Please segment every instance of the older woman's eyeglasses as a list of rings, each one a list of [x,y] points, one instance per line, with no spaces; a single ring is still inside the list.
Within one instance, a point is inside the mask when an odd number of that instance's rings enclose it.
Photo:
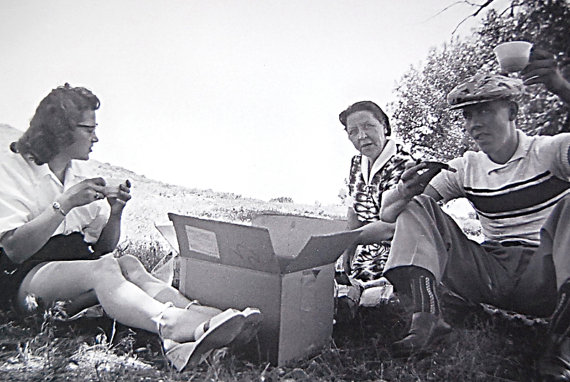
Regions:
[[[353,138],[358,136],[361,131],[365,133],[372,131],[377,127],[371,124],[366,124],[360,128],[355,126],[350,128],[345,129],[345,130],[349,136],[349,137]]]

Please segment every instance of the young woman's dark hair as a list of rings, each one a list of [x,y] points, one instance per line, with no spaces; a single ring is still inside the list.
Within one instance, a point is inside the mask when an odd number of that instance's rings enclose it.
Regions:
[[[367,111],[371,112],[376,119],[387,129],[386,136],[389,136],[391,133],[391,129],[388,117],[380,107],[375,103],[371,101],[360,101],[351,105],[345,110],[339,114],[339,120],[346,129],[347,117],[352,113],[360,111]]]
[[[81,87],[72,87],[67,83],[64,85],[52,90],[39,104],[27,130],[18,141],[11,144],[10,148],[13,152],[21,154],[32,159],[36,164],[41,165],[50,161],[60,150],[73,142],[72,131],[81,120],[83,112],[87,110],[97,110],[100,105],[99,99],[88,89]]]

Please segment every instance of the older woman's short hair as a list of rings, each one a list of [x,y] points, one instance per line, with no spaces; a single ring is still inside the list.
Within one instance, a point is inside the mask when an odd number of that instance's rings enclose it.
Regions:
[[[9,147],[12,151],[33,159],[35,163],[39,165],[49,162],[60,150],[73,142],[72,131],[81,120],[83,112],[89,110],[97,110],[100,105],[99,99],[88,89],[81,87],[72,87],[68,83],[52,90],[39,104],[27,130],[17,142],[13,142]]]
[[[388,117],[384,112],[378,105],[371,101],[359,101],[349,106],[346,110],[342,111],[339,115],[339,119],[342,124],[346,130],[347,118],[350,114],[360,111],[367,111],[371,112],[376,119],[382,124],[383,124],[387,131],[386,134],[388,137],[391,133],[391,129]]]

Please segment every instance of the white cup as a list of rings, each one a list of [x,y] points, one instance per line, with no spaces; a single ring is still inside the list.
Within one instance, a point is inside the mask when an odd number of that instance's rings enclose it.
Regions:
[[[530,51],[532,47],[531,43],[524,41],[510,41],[498,45],[493,50],[498,60],[502,72],[517,72],[522,70],[529,63]]]

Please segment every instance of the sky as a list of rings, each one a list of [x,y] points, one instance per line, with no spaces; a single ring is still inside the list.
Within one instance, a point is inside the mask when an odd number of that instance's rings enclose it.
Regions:
[[[265,200],[278,197],[291,197],[297,203],[335,203],[348,175],[350,159],[356,153],[338,120],[338,114],[349,105],[359,100],[372,100],[389,112],[396,83],[410,67],[419,65],[431,48],[449,40],[455,27],[474,10],[464,3],[439,13],[455,0],[139,0],[1,0],[0,8],[0,122],[25,131],[38,104],[52,89],[65,83],[89,88],[100,98],[101,106],[97,113],[99,142],[95,146],[91,158],[123,167],[156,180],[188,187],[233,193]],[[457,30],[460,35],[467,36],[478,20],[470,19]],[[504,6],[508,0],[496,0],[496,7]]]

